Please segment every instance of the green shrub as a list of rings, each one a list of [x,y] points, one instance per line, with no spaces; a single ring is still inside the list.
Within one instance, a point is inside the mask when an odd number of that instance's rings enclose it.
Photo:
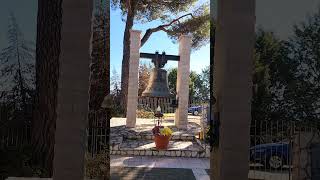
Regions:
[[[94,178],[98,178],[109,177],[109,173],[108,175],[109,170],[108,170],[110,167],[108,163],[109,163],[108,157],[106,153],[102,153],[100,154],[96,154],[95,157],[90,156],[92,155],[86,154],[85,157],[85,171],[86,177],[93,179]]]
[[[145,118],[150,119],[154,118],[154,113],[150,111],[147,111],[143,109],[140,109],[136,111],[136,114],[137,118]]]
[[[43,169],[38,166],[31,163],[31,158],[32,150],[30,146],[24,146],[20,148],[1,148],[0,151],[0,177],[10,177],[8,176],[15,177],[46,177],[48,173]]]

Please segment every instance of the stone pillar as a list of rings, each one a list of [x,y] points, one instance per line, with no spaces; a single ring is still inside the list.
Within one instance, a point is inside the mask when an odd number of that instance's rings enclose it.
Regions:
[[[176,109],[175,116],[175,124],[178,128],[183,129],[187,129],[188,119],[188,115],[189,93],[189,84],[190,64],[191,42],[191,37],[187,35],[181,35],[179,39],[179,51],[180,61],[178,62],[177,79],[177,85],[176,90],[179,102],[178,103],[178,108]]]
[[[129,70],[128,87],[127,104],[126,125],[126,126],[131,128],[136,126],[136,113],[138,102],[138,71],[140,55],[139,51],[141,38],[140,37],[141,31],[134,30],[130,30],[130,51]]]
[[[254,52],[255,34],[255,0],[248,0],[244,1],[234,0],[222,0],[218,2],[217,23],[215,34],[215,58],[214,63],[215,69],[214,80],[216,84],[215,91],[217,101],[215,105],[215,112],[219,112],[220,122],[219,133],[219,141],[218,145],[214,147],[211,156],[211,168],[213,172],[210,179],[221,180],[248,180],[249,165],[248,158],[249,154],[250,132],[252,84],[252,73]]]
[[[53,168],[53,180],[60,180],[65,179],[74,180],[79,180],[84,179],[84,160],[86,147],[85,146],[88,105],[89,73],[90,54],[91,22],[93,1],[81,0],[69,0],[62,3],[63,13],[62,18],[61,41],[60,66],[60,71],[58,89],[58,100],[56,127]]]

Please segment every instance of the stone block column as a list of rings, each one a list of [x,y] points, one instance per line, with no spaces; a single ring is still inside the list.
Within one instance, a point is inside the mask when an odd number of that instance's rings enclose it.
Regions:
[[[216,97],[217,101],[215,105],[215,112],[219,112],[220,122],[219,133],[219,141],[218,146],[213,147],[211,155],[211,168],[213,172],[210,179],[219,180],[248,180],[249,162],[248,163],[250,136],[251,106],[252,86],[252,73],[254,52],[255,34],[255,0],[248,0],[244,1],[234,0],[218,0],[217,23],[215,34],[215,55],[214,64],[215,68],[214,75]]]
[[[126,125],[126,126],[131,128],[136,126],[136,113],[138,102],[138,70],[140,55],[139,51],[141,38],[140,39],[141,31],[134,30],[130,30],[130,49],[129,70],[128,87],[127,104]]]
[[[175,116],[175,124],[178,128],[183,129],[187,129],[188,119],[188,115],[189,93],[189,84],[190,64],[191,42],[191,36],[186,35],[182,35],[179,39],[179,51],[180,61],[178,62],[177,79],[177,90],[176,88],[178,99],[178,108],[176,109]]]

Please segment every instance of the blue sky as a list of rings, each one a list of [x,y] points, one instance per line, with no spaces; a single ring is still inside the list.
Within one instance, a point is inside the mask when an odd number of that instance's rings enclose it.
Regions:
[[[7,31],[9,15],[10,12],[13,12],[17,20],[17,22],[21,30],[24,34],[25,39],[31,41],[35,42],[36,41],[36,37],[37,7],[37,0],[22,0],[24,1],[18,0],[1,0],[0,7],[0,50],[6,47],[7,45],[7,39],[6,35]]]
[[[262,26],[268,30],[274,30],[280,37],[285,39],[288,36],[293,24],[305,20],[306,15],[314,13],[319,7],[319,0],[310,0],[306,1],[296,0],[282,0],[281,2],[278,0],[270,0],[266,1],[256,1],[256,10],[257,24]],[[7,46],[6,34],[8,21],[9,12],[12,11],[15,15],[18,23],[27,40],[36,41],[36,28],[37,6],[37,0],[1,0],[0,9],[0,50]],[[122,42],[123,38],[124,22],[122,22],[120,12],[118,11],[111,10],[111,57],[111,68],[115,67],[120,72],[122,56]],[[178,45],[172,43],[165,33],[161,32],[154,33],[144,47],[140,51],[145,52],[166,51],[167,54],[178,54]],[[204,67],[209,64],[209,44],[197,51],[194,51],[191,56],[191,70],[199,71]],[[160,22],[154,22],[142,25],[138,24],[133,28],[144,31],[149,27],[157,26]],[[177,62],[169,62],[165,67],[172,67],[177,66]],[[141,61],[145,63],[149,61]],[[284,8],[287,11],[283,11]]]
[[[115,68],[119,75],[121,71],[122,51],[123,45],[122,43],[123,39],[123,35],[125,24],[121,19],[121,14],[120,10],[113,10],[111,7],[110,12],[110,52],[110,56],[111,72]],[[165,50],[166,54],[178,55],[178,43],[173,43],[171,39],[165,33],[161,31],[162,32],[157,32],[153,34],[147,42],[140,50],[140,52],[154,53],[157,49],[160,53]],[[210,64],[210,42],[208,44],[195,51],[192,51],[190,63],[191,70],[198,72],[201,72],[201,70]],[[146,29],[157,26],[162,23],[158,21],[154,21],[149,23],[143,24],[135,24],[133,28],[137,30],[141,30],[143,35]],[[171,62],[169,61],[164,68],[168,69],[173,67],[177,67],[177,62]],[[141,58],[140,63],[148,63],[151,61],[142,59]]]

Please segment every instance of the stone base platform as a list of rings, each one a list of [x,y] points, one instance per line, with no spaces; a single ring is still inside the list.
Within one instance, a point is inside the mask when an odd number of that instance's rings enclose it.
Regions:
[[[192,157],[197,158],[206,157],[206,153],[204,149],[194,141],[170,141],[168,147],[168,149],[164,150],[158,150],[156,149],[154,141],[150,140],[127,140],[122,143],[122,144],[111,147],[111,154],[114,155],[126,155],[147,156],[159,156],[180,157]]]
[[[154,143],[153,138],[152,129],[154,126],[150,124],[143,124],[145,125],[140,125],[135,128],[127,128],[124,126],[117,126],[111,127],[110,148],[110,153],[113,155],[125,155],[148,156],[158,156],[181,157],[189,157],[200,158],[209,157],[209,148],[204,147],[196,137],[202,128],[197,124],[193,124],[189,125],[187,130],[183,130],[179,129],[172,125],[164,125],[173,129],[173,133],[167,150],[157,150]]]
[[[149,140],[153,140],[154,138],[152,131],[153,126],[138,126],[135,128],[127,128],[124,126],[117,126],[111,128],[111,137],[110,142],[115,142],[119,141],[118,137],[122,137],[122,139],[132,139],[132,140],[136,139]],[[195,137],[200,131],[200,129],[196,128],[194,128],[186,130],[181,130],[177,128],[174,126],[166,126],[173,130],[173,133],[171,138],[172,140],[191,141],[196,139]]]

